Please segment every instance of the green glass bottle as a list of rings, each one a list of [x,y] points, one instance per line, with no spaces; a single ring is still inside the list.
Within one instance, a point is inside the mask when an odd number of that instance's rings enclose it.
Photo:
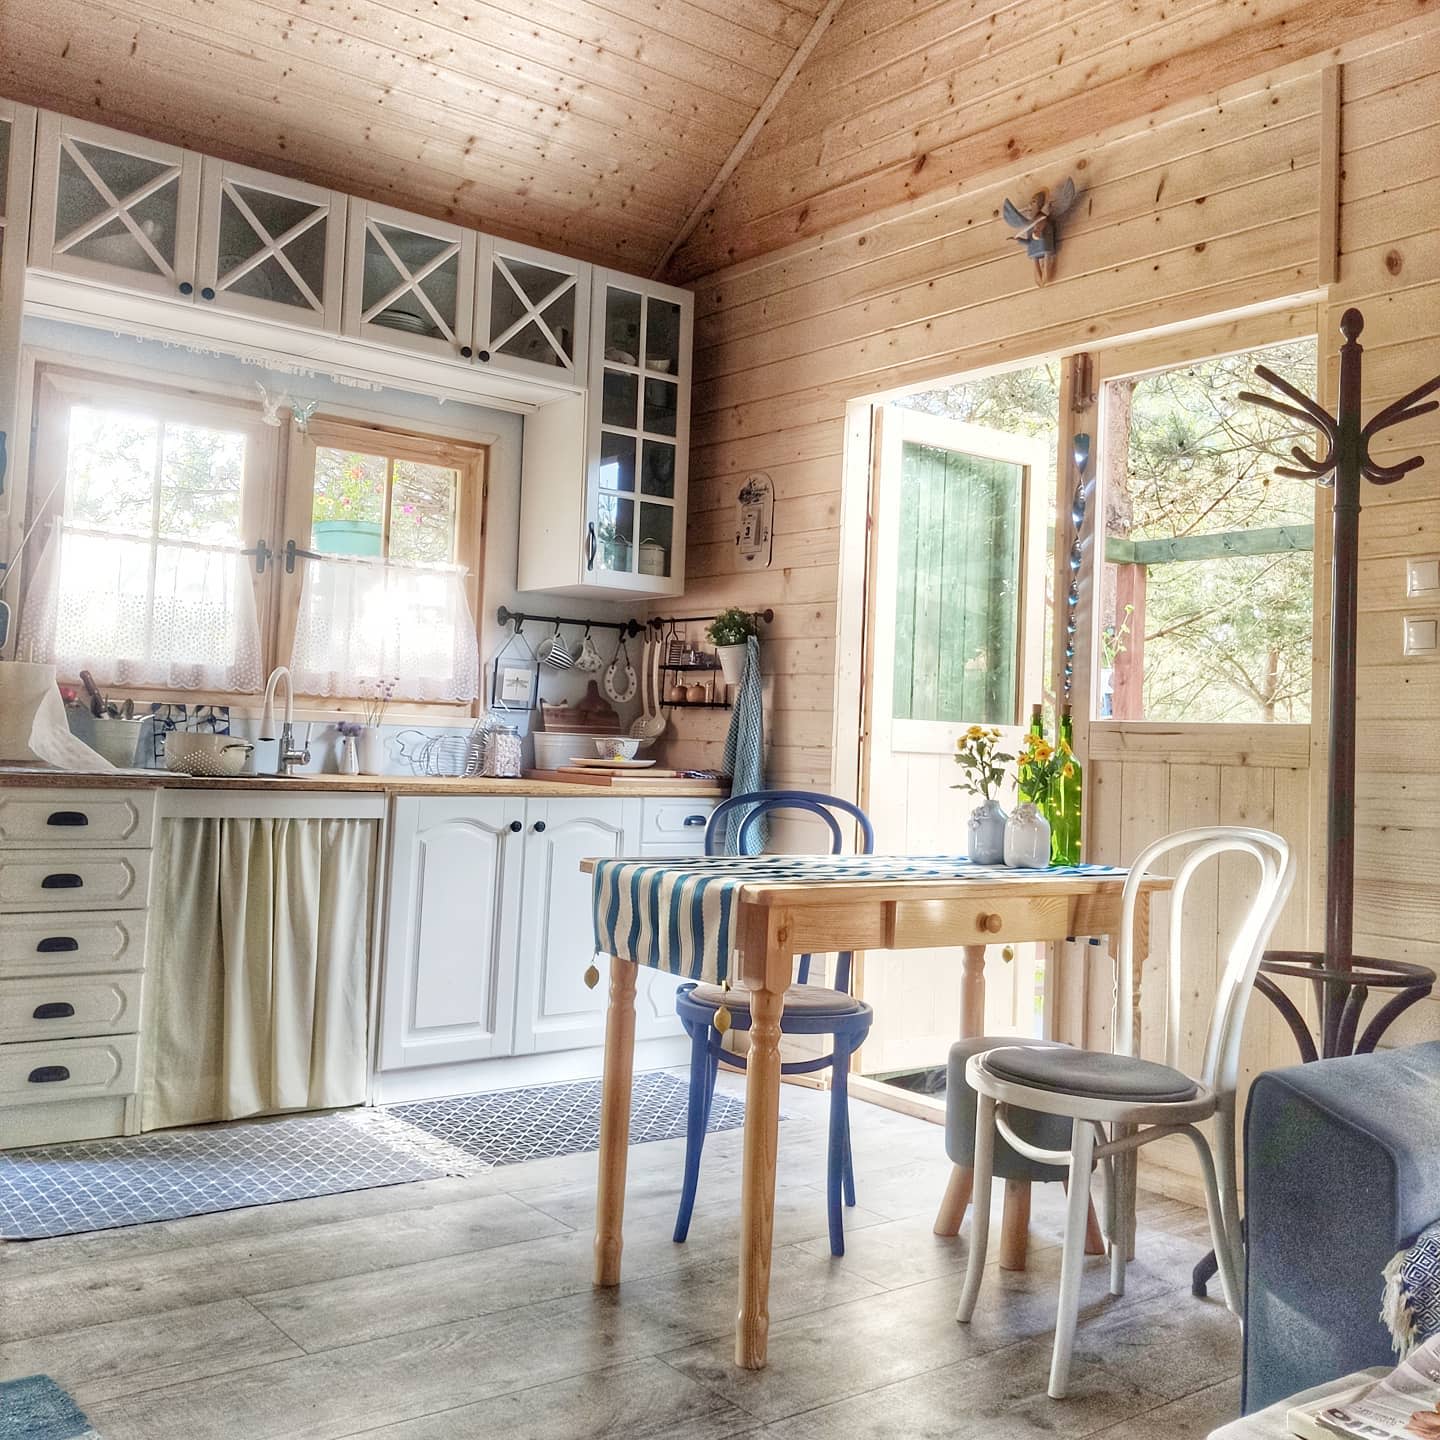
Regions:
[[[1059,729],[1059,747],[1066,758],[1066,767],[1054,785],[1049,815],[1052,831],[1051,863],[1058,865],[1075,865],[1080,863],[1081,851],[1083,779],[1082,767],[1073,754],[1073,724],[1070,705],[1062,707]]]
[[[1017,772],[1017,788],[1021,800],[1041,804],[1045,797],[1034,793],[1034,788],[1030,776],[1030,767],[1022,765]],[[1032,714],[1027,734],[1035,740],[1044,741],[1044,726],[1042,712],[1042,705],[1037,703],[1032,706]]]

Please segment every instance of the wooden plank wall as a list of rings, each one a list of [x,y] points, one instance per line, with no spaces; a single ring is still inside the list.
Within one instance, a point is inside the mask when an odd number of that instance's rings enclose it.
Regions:
[[[1134,333],[1158,323],[1183,321],[1305,292],[1315,287],[1320,83],[1314,71],[1246,86],[1146,123],[1079,143],[1032,170],[992,177],[989,183],[723,271],[697,285],[696,363],[686,614],[735,603],[776,610],[765,640],[765,668],[773,677],[769,719],[771,783],[828,787],[835,747],[841,491],[847,402],[876,392]],[[1004,195],[1026,196],[1068,172],[1086,189],[1063,244],[1057,278],[1042,291],[999,214]],[[735,496],[745,476],[758,468],[770,474],[776,491],[774,557],[769,569],[741,574],[734,550]],[[687,750],[718,764],[725,723],[722,714],[675,715],[674,735]]]
[[[1218,0],[1048,0],[904,0],[848,0],[688,244],[675,257],[673,275],[690,279],[927,195],[933,195],[1052,150],[1056,136],[1074,136],[1122,121],[1143,129],[1166,107],[1347,42],[1427,12],[1427,0],[1374,0],[1362,7],[1340,0],[1249,0],[1241,7]]]

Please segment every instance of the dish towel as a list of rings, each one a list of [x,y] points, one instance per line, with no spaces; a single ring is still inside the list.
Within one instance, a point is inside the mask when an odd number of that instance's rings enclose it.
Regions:
[[[1421,1233],[1412,1245],[1396,1254],[1384,1269],[1385,1290],[1380,1318],[1390,1331],[1393,1346],[1402,1360],[1417,1345],[1440,1334],[1440,1221]]]
[[[756,792],[765,789],[763,770],[764,756],[762,682],[758,636],[752,635],[747,640],[746,666],[736,696],[723,757],[723,767],[732,777],[732,796]],[[740,832],[746,817],[753,812],[754,806],[739,806],[725,816],[724,849],[728,855],[763,853],[768,836],[768,821],[763,817],[750,827],[745,836],[743,852],[740,848]]]

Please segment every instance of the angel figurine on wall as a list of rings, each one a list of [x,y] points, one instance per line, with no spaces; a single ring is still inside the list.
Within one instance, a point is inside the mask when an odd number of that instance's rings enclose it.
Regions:
[[[1077,191],[1072,178],[1068,177],[1052,191],[1038,191],[1025,209],[1021,209],[1007,198],[1003,205],[1003,215],[1007,224],[1017,232],[1013,238],[1025,246],[1026,254],[1034,261],[1037,285],[1044,286],[1053,275],[1058,240],[1057,221],[1071,209],[1077,197]]]

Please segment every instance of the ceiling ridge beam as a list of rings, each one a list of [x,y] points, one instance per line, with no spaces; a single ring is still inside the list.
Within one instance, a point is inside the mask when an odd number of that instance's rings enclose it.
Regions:
[[[731,175],[751,148],[770,116],[783,98],[806,61],[824,34],[844,0],[828,0],[813,24],[736,143],[652,270],[650,278],[659,278],[675,254],[689,238]]]

